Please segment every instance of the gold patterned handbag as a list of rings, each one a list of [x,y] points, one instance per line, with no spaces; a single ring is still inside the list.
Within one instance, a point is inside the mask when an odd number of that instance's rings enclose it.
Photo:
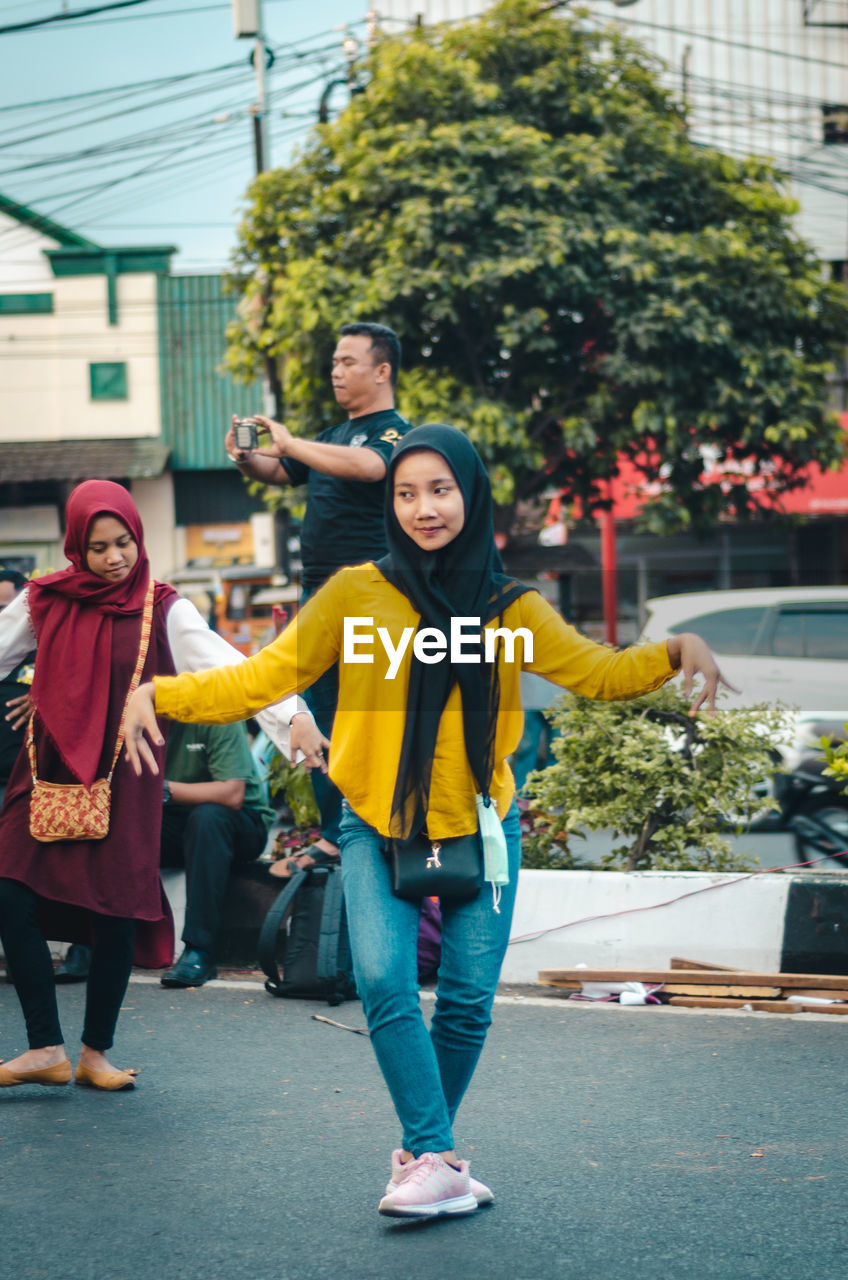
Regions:
[[[125,722],[129,700],[138,686],[147,652],[152,622],[154,584],[151,577],[145,599],[138,657],[123,708],[112,764],[108,776],[96,779],[90,787],[80,784],[56,784],[37,779],[32,716],[27,728],[27,746],[33,780],[33,788],[30,799],[30,833],[36,841],[46,842],[96,840],[105,838],[109,830],[110,816],[111,782],[124,740]]]

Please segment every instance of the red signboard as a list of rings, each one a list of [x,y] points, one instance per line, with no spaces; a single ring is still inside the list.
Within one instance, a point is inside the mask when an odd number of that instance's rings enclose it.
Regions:
[[[760,494],[761,506],[812,516],[848,515],[848,465],[838,471],[823,471],[813,463],[808,469],[808,479],[805,485],[775,498],[768,494],[766,479],[752,475],[748,485],[751,495]],[[641,471],[627,459],[620,459],[619,477],[614,483],[614,513],[616,520],[629,520],[635,517],[650,497],[662,491],[662,482],[647,483]],[[722,471],[719,467],[705,472],[704,483],[722,484]],[[745,471],[744,464],[733,468],[734,480]],[[841,414],[842,427],[848,432],[848,414]]]

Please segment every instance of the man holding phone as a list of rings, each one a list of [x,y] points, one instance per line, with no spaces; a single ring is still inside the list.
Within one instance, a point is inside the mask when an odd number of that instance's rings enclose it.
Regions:
[[[323,431],[313,440],[293,436],[283,425],[262,414],[254,415],[254,422],[267,433],[268,443],[252,449],[238,448],[234,420],[225,439],[225,449],[242,474],[267,484],[308,485],[306,510],[301,532],[302,586],[301,604],[339,568],[380,558],[386,551],[383,508],[387,463],[395,446],[411,425],[395,411],[395,391],[400,363],[400,342],[394,331],[378,323],[358,322],[342,326],[332,360],[332,386],[337,403],[349,414],[346,421]],[[321,838],[295,861],[304,867],[337,855],[341,796],[325,774],[313,769],[312,780],[321,816]],[[303,695],[321,731],[330,738],[338,694],[338,673],[335,666]]]

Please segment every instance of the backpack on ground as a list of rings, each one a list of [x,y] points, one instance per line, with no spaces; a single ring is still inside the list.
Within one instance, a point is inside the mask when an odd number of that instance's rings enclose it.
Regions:
[[[332,1007],[356,996],[343,900],[341,869],[336,866],[320,865],[295,871],[269,910],[261,929],[258,942],[259,961],[267,977],[264,988],[276,997],[323,999]],[[282,962],[282,977],[278,967],[279,958]]]

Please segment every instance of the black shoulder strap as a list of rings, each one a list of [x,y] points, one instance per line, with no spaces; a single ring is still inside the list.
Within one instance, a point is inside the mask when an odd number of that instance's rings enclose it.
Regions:
[[[328,983],[328,988],[334,987],[338,977],[339,961],[339,947],[342,924],[342,879],[341,870],[337,868],[325,868],[326,880],[324,890],[317,958],[317,977],[319,981]]]
[[[282,981],[277,965],[276,955],[278,934],[291,908],[297,892],[309,875],[309,869],[299,869],[293,874],[268,911],[260,931],[258,942],[258,958],[261,966],[271,984],[275,986]]]

